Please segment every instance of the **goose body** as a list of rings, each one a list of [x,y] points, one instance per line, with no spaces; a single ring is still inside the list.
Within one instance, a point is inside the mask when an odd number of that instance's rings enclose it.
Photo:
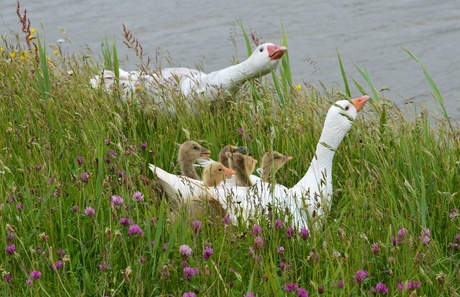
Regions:
[[[169,173],[159,167],[152,164],[149,165],[150,170],[156,175],[161,184],[164,191],[171,202],[180,208],[185,206],[189,217],[197,217],[197,215],[205,212],[209,208],[213,210],[216,213],[223,214],[223,208],[218,200],[214,199],[214,193],[211,187],[220,185],[226,178],[230,178],[236,172],[217,162],[211,164],[206,165],[202,173],[203,182],[186,176],[180,176]]]
[[[168,87],[179,92],[186,97],[191,97],[195,95],[201,95],[200,98],[211,100],[220,93],[233,92],[237,86],[243,83],[247,80],[265,75],[276,68],[283,54],[287,51],[286,47],[269,43],[264,43],[257,47],[248,59],[238,64],[216,71],[207,74],[199,70],[182,67],[176,68],[165,68],[151,71],[150,73],[143,73],[139,71],[133,71],[129,72],[119,69],[119,83],[120,87],[126,93],[135,92],[137,88],[146,88],[154,93],[158,95],[162,87]],[[89,81],[94,88],[101,86],[107,91],[111,90],[116,80],[114,71],[103,70],[101,74],[94,77]],[[156,104],[164,101],[159,99],[155,99]]]

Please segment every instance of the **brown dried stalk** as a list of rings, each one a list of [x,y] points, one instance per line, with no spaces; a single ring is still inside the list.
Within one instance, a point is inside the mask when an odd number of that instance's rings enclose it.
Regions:
[[[122,24],[123,28],[123,33],[125,40],[123,41],[126,46],[130,49],[134,50],[136,56],[140,58],[142,62],[141,69],[142,72],[148,73],[147,69],[151,61],[151,60],[150,56],[147,56],[147,61],[145,64],[143,61],[144,53],[143,48],[141,44],[138,39],[134,37],[130,30],[126,28],[125,24]]]
[[[20,4],[19,0],[17,2],[17,7],[16,12],[19,19],[19,21],[22,25],[21,29],[24,34],[26,35],[25,38],[26,44],[30,53],[34,52],[37,63],[40,63],[40,60],[38,50],[38,46],[34,43],[36,42],[32,42],[36,37],[32,35],[31,30],[30,31],[31,24],[30,19],[27,18],[27,9],[25,9],[23,14],[21,14],[20,8]],[[33,49],[32,51],[32,47],[33,45]]]

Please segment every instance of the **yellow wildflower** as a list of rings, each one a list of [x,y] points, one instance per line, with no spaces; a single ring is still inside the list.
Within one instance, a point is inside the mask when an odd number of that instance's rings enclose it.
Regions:
[[[0,53],[4,51],[4,48],[0,46]]]
[[[10,54],[10,58],[15,58],[16,56],[16,52],[11,52]]]
[[[303,87],[299,84],[295,85],[295,87],[296,90],[301,90],[302,88]]]
[[[30,30],[30,34],[33,34],[37,31],[36,28],[31,28]]]
[[[53,53],[53,55],[57,56],[58,54],[58,50],[54,50]]]
[[[142,91],[142,86],[141,85],[137,85],[136,88],[137,91]]]
[[[23,50],[20,55],[20,59],[22,60],[26,60],[28,58],[29,54],[27,51]]]

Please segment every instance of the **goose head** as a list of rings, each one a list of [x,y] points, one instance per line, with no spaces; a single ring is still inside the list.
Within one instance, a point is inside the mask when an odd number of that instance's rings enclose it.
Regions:
[[[257,161],[255,158],[249,155],[244,155],[240,153],[236,152],[235,153],[227,152],[226,155],[227,156],[230,168],[236,172],[235,177],[236,175],[236,184],[239,186],[251,186],[252,184],[250,180],[250,175],[254,172]]]
[[[332,136],[337,135],[335,138],[339,140],[338,145],[342,139],[350,129],[359,112],[364,106],[369,99],[368,95],[360,97],[350,100],[352,101],[345,100],[341,100],[334,103],[330,108],[327,114],[324,124],[322,138],[327,134],[332,134]]]
[[[287,156],[275,151],[271,151],[273,152],[268,152],[263,155],[262,159],[261,172],[262,180],[264,181],[268,181],[271,176],[275,173],[283,166],[288,162],[293,159],[292,156]]]
[[[216,186],[223,182],[226,178],[229,178],[236,173],[235,171],[226,167],[222,164],[218,162],[214,162],[209,164],[204,167],[202,175],[202,179],[205,185],[210,186]]]
[[[178,154],[178,161],[181,163],[191,163],[199,158],[205,157],[209,157],[211,153],[209,150],[203,147],[194,141],[187,141],[180,145],[180,146]]]
[[[193,167],[193,162],[200,158],[206,157],[210,156],[211,152],[194,141],[187,141],[180,145],[178,155],[178,162],[180,163],[182,175],[189,177],[193,179],[200,179]]]
[[[219,162],[223,164],[224,166],[229,167],[228,158],[226,154],[227,153],[237,153],[246,154],[248,153],[248,149],[246,146],[242,146],[226,145],[220,152],[218,158],[219,158]]]
[[[256,70],[258,75],[263,75],[268,74],[271,70],[276,68],[280,60],[283,55],[287,50],[286,46],[277,45],[270,43],[265,43],[258,46],[253,52],[250,57],[246,60],[251,66],[251,68]]]

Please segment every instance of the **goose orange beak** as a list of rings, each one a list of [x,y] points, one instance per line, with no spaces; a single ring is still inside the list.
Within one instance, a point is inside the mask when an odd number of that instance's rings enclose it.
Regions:
[[[268,45],[267,48],[269,56],[271,60],[276,60],[280,59],[287,50],[287,47],[278,45]]]
[[[224,174],[226,178],[230,178],[233,175],[237,173],[233,170],[229,168],[225,167],[224,172]]]
[[[352,98],[352,102],[357,111],[359,112],[364,106],[369,99],[369,96],[366,95],[364,96],[353,99]]]

